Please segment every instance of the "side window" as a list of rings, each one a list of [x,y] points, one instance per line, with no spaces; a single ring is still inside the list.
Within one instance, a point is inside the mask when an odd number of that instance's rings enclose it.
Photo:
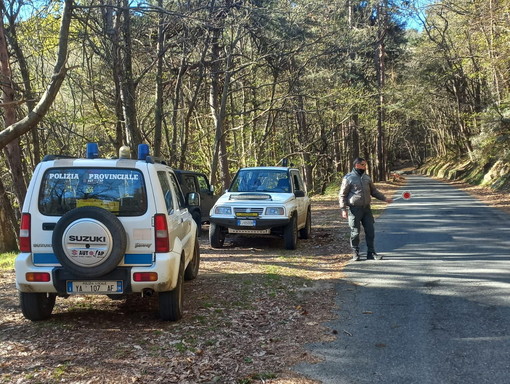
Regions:
[[[210,189],[209,184],[205,177],[203,175],[199,175],[198,174],[197,179],[199,186],[199,188],[201,192],[210,192]]]
[[[294,186],[294,190],[304,190],[301,182],[301,178],[300,178],[298,173],[294,171],[290,174],[292,174],[292,177]]]
[[[167,212],[170,214],[172,213],[174,209],[173,198],[172,189],[171,189],[169,180],[167,176],[166,172],[160,171],[158,171],[158,177],[167,208]]]
[[[195,184],[195,180],[194,176],[190,175],[185,175],[184,178],[184,188],[186,193],[192,192],[196,192],[197,190],[197,188]]]
[[[176,194],[177,200],[180,209],[181,208],[185,206],[185,204],[184,197],[180,187],[174,174],[172,173],[168,173],[170,180],[171,183]]]

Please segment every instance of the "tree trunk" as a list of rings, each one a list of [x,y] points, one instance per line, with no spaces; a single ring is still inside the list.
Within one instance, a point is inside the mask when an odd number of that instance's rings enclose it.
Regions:
[[[295,113],[298,127],[298,135],[300,142],[300,148],[306,148],[311,139],[309,134],[308,127],[306,119],[306,115],[303,95],[299,94],[297,97],[296,109]],[[304,182],[308,191],[312,191],[313,187],[311,159],[309,151],[306,149],[302,152],[302,156],[304,165],[303,169],[304,177]]]
[[[121,54],[122,72],[120,73],[122,82],[121,87],[121,95],[127,142],[131,149],[132,156],[136,157],[137,146],[142,142],[142,139],[137,124],[136,95],[136,86],[133,75],[132,62],[131,20],[129,4],[129,0],[123,0],[122,21],[122,43]]]
[[[224,126],[226,114],[226,105],[229,87],[230,77],[231,75],[230,70],[232,58],[230,54],[227,55],[226,62],[226,68],[223,80],[223,86],[221,91],[220,70],[220,53],[221,49],[219,45],[220,29],[214,29],[211,47],[211,59],[212,63],[211,70],[211,76],[210,99],[211,113],[215,128],[215,140],[214,151],[211,174],[212,184],[217,183],[216,174],[219,169],[220,175],[220,181],[224,189],[228,188],[230,181],[226,144],[226,137],[224,133]]]
[[[162,137],[163,115],[163,82],[162,78],[163,72],[164,38],[164,31],[163,22],[164,20],[163,13],[159,13],[158,37],[157,48],[158,54],[156,68],[156,93],[155,108],[154,137],[153,146],[154,156],[159,157],[161,154]],[[158,0],[158,7],[162,9],[163,7],[163,0]]]
[[[171,123],[172,121],[172,138],[170,150],[170,165],[174,166],[177,164],[179,157],[179,150],[182,154],[183,146],[182,148],[183,135],[179,128],[178,119],[180,106],[182,98],[182,81],[187,69],[187,64],[186,53],[183,52],[179,67],[178,74],[175,83],[173,98],[173,109]]]
[[[378,5],[378,39],[376,53],[376,68],[378,92],[377,111],[377,128],[376,151],[376,160],[374,177],[375,181],[381,181],[386,179],[386,164],[384,143],[385,131],[384,127],[385,123],[385,102],[384,97],[385,75],[385,43],[384,43],[386,31],[386,5],[384,0]]]
[[[34,128],[43,118],[52,104],[56,96],[65,77],[67,70],[65,67],[67,56],[69,30],[73,12],[72,6],[73,0],[65,0],[59,35],[59,44],[58,48],[57,61],[54,67],[52,79],[46,90],[40,100],[25,118],[12,124],[0,132],[0,149],[3,149],[7,144]]]
[[[0,8],[0,85],[2,93],[5,126],[10,126],[16,122],[15,94],[10,65],[7,44],[4,31],[4,15]],[[4,151],[7,161],[12,179],[15,195],[18,201],[18,206],[22,206],[26,193],[26,186],[23,175],[22,158],[19,138],[15,138],[4,147]]]
[[[190,132],[190,125],[191,119],[195,110],[198,100],[200,96],[200,92],[205,79],[205,68],[203,64],[206,56],[209,49],[209,36],[204,44],[204,48],[201,55],[199,67],[199,72],[197,77],[196,86],[192,97],[186,109],[187,111],[184,121],[184,140],[179,162],[179,167],[184,169],[186,157],[189,138]]]
[[[13,53],[13,55],[16,59],[23,82],[23,89],[22,87],[23,97],[30,112],[35,106],[35,98],[32,86],[32,78],[26,58],[18,42],[17,31],[17,25],[18,23],[16,19],[17,11],[15,14],[9,13],[9,8],[4,8],[9,24],[8,30],[5,30],[5,34]],[[33,165],[39,163],[41,159],[39,139],[37,133],[37,127],[34,127],[31,131],[32,141],[29,153],[31,157],[31,164]]]
[[[17,238],[16,233],[19,233],[19,228],[18,221],[11,203],[6,193],[3,183],[0,178],[0,205],[2,208],[0,211],[0,252],[7,252],[15,250],[17,247]]]

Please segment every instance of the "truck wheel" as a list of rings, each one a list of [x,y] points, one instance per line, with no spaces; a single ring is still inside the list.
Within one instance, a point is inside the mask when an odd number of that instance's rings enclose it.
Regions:
[[[34,321],[38,321],[47,319],[50,317],[55,304],[56,298],[56,294],[52,293],[43,293],[23,292],[19,293],[20,306],[24,317],[30,320]]]
[[[199,270],[200,260],[200,252],[198,238],[196,238],[193,253],[193,257],[186,268],[184,274],[184,279],[187,280],[192,280],[196,278],[198,274]]]
[[[225,238],[225,234],[222,232],[222,228],[214,223],[210,222],[209,235],[209,239],[211,247],[216,248],[222,248],[224,243]]]
[[[285,249],[292,250],[296,249],[297,245],[297,236],[298,238],[297,223],[296,217],[294,214],[291,218],[289,223],[285,226],[284,231],[284,241]]]
[[[311,234],[311,210],[309,207],[307,211],[306,223],[304,228],[303,228],[299,231],[300,237],[300,238],[305,239],[309,239]]]
[[[167,321],[176,321],[181,319],[183,310],[183,286],[184,264],[184,254],[181,258],[178,276],[177,286],[171,291],[159,292],[159,304],[160,316],[162,320]]]
[[[122,224],[116,216],[107,210],[97,207],[80,207],[72,210],[63,215],[57,223],[53,232],[52,239],[54,253],[61,264],[64,268],[80,276],[92,278],[102,276],[112,271],[120,262],[124,256],[127,244],[127,236]]]

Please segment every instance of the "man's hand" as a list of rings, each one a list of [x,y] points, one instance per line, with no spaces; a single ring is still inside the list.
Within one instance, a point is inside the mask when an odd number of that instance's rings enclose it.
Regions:
[[[343,219],[347,219],[348,215],[347,211],[342,209],[341,212],[341,216]]]
[[[386,201],[386,203],[393,203],[393,199],[392,198],[388,198],[384,201]]]

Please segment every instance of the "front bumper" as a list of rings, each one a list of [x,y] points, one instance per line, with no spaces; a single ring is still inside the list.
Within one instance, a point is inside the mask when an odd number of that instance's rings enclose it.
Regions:
[[[280,218],[258,218],[254,219],[229,217],[211,217],[209,221],[222,227],[229,228],[247,230],[251,229],[256,230],[268,229],[279,228],[286,226],[290,221],[290,219],[286,217]],[[255,220],[255,226],[244,226],[238,225],[240,220]]]

